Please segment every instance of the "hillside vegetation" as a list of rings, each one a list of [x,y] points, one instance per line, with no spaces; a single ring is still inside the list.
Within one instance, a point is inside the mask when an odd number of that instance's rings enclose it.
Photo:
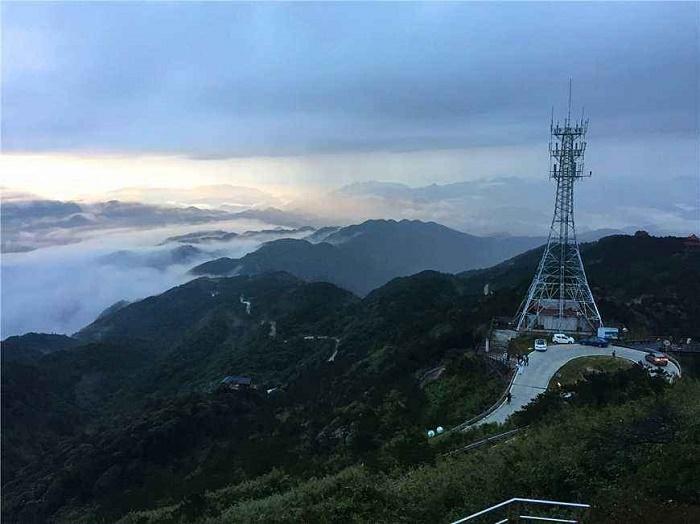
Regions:
[[[686,239],[677,237],[653,237],[640,232],[633,236],[621,235],[606,237],[596,242],[581,245],[581,254],[590,286],[604,321],[608,325],[622,324],[629,328],[632,336],[640,338],[657,335],[700,338],[700,277],[700,249],[687,246]],[[472,271],[461,274],[468,283],[470,292],[479,292],[486,283],[505,301],[509,299],[508,309],[504,309],[505,314],[512,315],[525,294],[542,254],[543,248],[537,248],[489,269]]]
[[[3,375],[3,443],[4,513],[9,522],[75,521],[75,516],[61,517],[68,510],[111,521],[127,511],[253,479],[278,467],[301,479],[363,462],[381,470],[421,461],[429,451],[423,435],[425,428],[456,423],[488,407],[501,392],[505,371],[473,355],[475,328],[487,319],[476,298],[464,294],[460,278],[430,272],[391,283],[363,300],[326,283],[306,283],[283,272],[253,277],[200,279],[102,316],[76,335],[79,347],[53,353],[33,363],[7,363]],[[219,386],[224,375],[252,376],[257,389],[231,392]],[[445,368],[438,381],[421,385],[421,376],[438,365]]]
[[[695,451],[699,445],[700,387],[696,381],[670,387],[636,369],[610,376],[599,375],[569,389],[573,400],[566,401],[557,393],[544,396],[518,420],[528,428],[510,441],[474,451],[424,457],[423,463],[409,468],[378,472],[365,465],[355,465],[335,473],[298,482],[279,469],[254,481],[206,493],[153,511],[131,513],[119,522],[123,524],[174,522],[198,522],[212,524],[231,522],[326,522],[349,521],[376,522],[449,522],[514,496],[586,502],[594,505],[587,522],[602,523],[638,522],[644,524],[664,522],[690,523],[700,519],[700,499],[695,488],[700,480],[700,462]],[[448,440],[436,444],[434,452],[455,445]]]
[[[637,367],[610,375],[596,373],[570,387],[567,400],[555,392],[547,394],[510,423],[529,428],[514,440],[467,454],[441,455],[498,429],[488,428],[427,440],[427,428],[450,427],[488,408],[501,393],[508,378],[505,368],[475,352],[493,316],[513,314],[540,256],[537,249],[490,269],[454,275],[428,271],[390,281],[361,298],[330,283],[305,281],[283,272],[224,278],[199,278],[159,295],[106,312],[72,338],[30,334],[3,341],[2,406],[3,519],[8,522],[92,523],[97,522],[363,521],[380,522],[446,520],[513,496],[536,496],[595,502],[595,522],[619,522],[669,514],[668,523],[697,516],[697,466],[691,450],[698,446],[698,384],[687,378],[674,385],[650,378]],[[682,239],[638,237],[611,237],[583,247],[582,253],[604,318],[617,318],[636,332],[696,333],[700,276],[699,253],[685,248]],[[228,375],[252,377],[254,389],[229,390],[220,383]]]

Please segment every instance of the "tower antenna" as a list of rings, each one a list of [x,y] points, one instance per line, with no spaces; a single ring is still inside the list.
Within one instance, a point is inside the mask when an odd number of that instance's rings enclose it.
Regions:
[[[569,83],[569,89],[568,104],[567,123],[570,122],[571,111],[572,99],[572,79],[570,76]]]

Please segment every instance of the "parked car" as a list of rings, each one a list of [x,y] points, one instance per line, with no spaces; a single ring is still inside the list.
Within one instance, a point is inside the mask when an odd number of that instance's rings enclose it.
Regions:
[[[586,338],[579,341],[579,343],[583,345],[599,347],[604,348],[608,347],[609,343],[608,340],[599,337],[593,336],[592,337]]]
[[[646,361],[654,365],[659,366],[667,366],[669,360],[667,355],[661,352],[657,351],[650,351],[645,357]]]
[[[552,336],[552,341],[553,343],[564,344],[572,344],[575,342],[574,338],[566,335],[565,334],[557,333]]]
[[[547,350],[547,343],[545,339],[536,339],[534,343],[534,347],[535,351],[539,351],[543,352]]]

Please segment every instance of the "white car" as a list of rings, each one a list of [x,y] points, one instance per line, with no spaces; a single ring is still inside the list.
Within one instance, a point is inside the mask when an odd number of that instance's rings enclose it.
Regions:
[[[564,334],[558,333],[553,335],[552,340],[553,343],[564,344],[573,344],[575,341],[573,337],[570,337]]]
[[[534,343],[534,347],[535,351],[539,351],[543,352],[547,350],[547,343],[545,339],[536,339]]]

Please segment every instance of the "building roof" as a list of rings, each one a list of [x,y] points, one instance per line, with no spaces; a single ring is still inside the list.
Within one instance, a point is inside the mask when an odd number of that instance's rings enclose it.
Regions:
[[[695,234],[691,234],[685,239],[684,243],[686,247],[696,248],[700,248],[700,238],[698,238]]]

